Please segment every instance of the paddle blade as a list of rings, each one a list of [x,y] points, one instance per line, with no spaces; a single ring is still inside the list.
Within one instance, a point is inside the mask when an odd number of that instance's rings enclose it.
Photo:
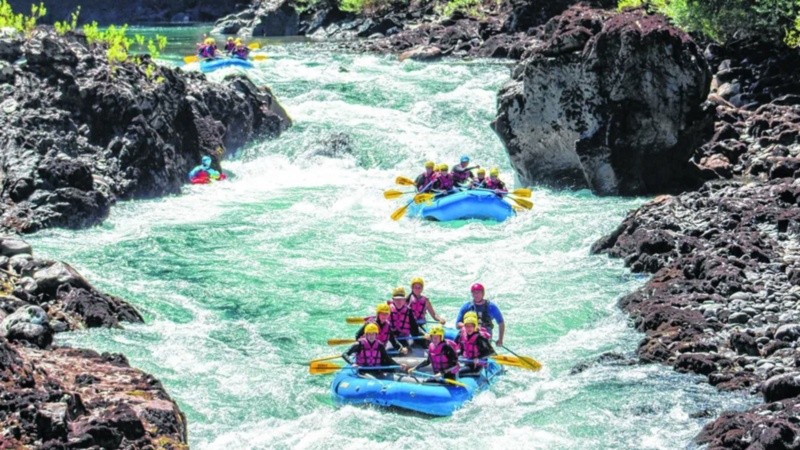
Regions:
[[[365,323],[365,319],[362,317],[347,317],[346,319],[346,323],[351,324],[361,324]]]
[[[509,198],[521,207],[528,210],[532,209],[533,205],[533,203],[532,202],[525,199],[513,197],[507,197]]]
[[[325,362],[312,362],[309,367],[309,373],[313,375],[322,375],[329,374],[337,372],[343,367],[335,363]]]
[[[519,357],[507,355],[496,355],[491,358],[500,364],[507,365],[524,369],[534,371],[539,371],[542,367],[540,363],[532,358],[525,356]]]
[[[196,56],[193,55],[189,56],[185,56],[183,59],[186,64],[197,62],[199,61],[199,58]]]
[[[269,59],[268,55],[252,55],[251,59],[252,59],[255,61],[263,61]]]
[[[518,212],[525,211],[525,209],[520,207],[515,204],[511,204],[512,208],[515,212]]]
[[[332,346],[350,344],[354,343],[357,341],[354,339],[329,339],[326,343],[330,346]]]
[[[328,361],[339,358],[342,356],[337,354],[338,355],[333,355],[325,357],[317,358],[310,361],[309,364],[310,365],[317,362]]]
[[[387,199],[396,199],[406,194],[406,193],[401,191],[395,190],[387,190],[385,191],[384,192],[384,197]]]
[[[412,180],[408,178],[402,176],[398,176],[395,181],[397,185],[411,186],[415,186],[415,182]]]
[[[435,194],[429,193],[423,193],[415,195],[414,199],[414,203],[419,204],[429,202],[435,197]]]
[[[532,190],[525,188],[518,188],[510,192],[510,194],[520,197],[526,198],[530,198],[532,194]]]
[[[406,213],[409,206],[410,205],[406,205],[402,207],[393,212],[391,216],[392,220],[397,221],[401,219]]]
[[[467,388],[467,386],[463,383],[445,378],[443,380],[445,383],[460,387]]]
[[[256,42],[251,42],[251,43],[247,45],[247,48],[251,50],[256,50],[260,49],[260,44]]]

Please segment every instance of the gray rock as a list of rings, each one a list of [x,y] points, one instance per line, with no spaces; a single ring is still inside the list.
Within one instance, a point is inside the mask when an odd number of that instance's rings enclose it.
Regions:
[[[0,254],[4,256],[11,257],[17,255],[32,254],[32,249],[30,245],[24,241],[20,239],[12,238],[3,238],[0,244]]]
[[[29,305],[21,308],[12,314],[6,317],[0,325],[0,336],[6,337],[9,340],[21,340],[30,342],[42,348],[47,347],[52,341],[53,332],[49,325],[47,313],[40,306]]]
[[[38,270],[32,275],[40,291],[54,293],[57,288],[65,283],[75,287],[81,287],[87,289],[91,289],[90,285],[77,271],[67,264],[61,262],[57,262],[47,267]]]
[[[773,402],[800,395],[800,376],[797,374],[786,374],[773,377],[763,383],[761,389],[766,402]]]
[[[800,336],[800,324],[787,324],[781,326],[776,330],[775,335],[775,339],[783,340],[788,342],[797,340]]]
[[[728,319],[728,323],[735,324],[743,324],[747,323],[750,319],[750,317],[748,314],[741,312],[738,312],[731,314],[729,318]]]

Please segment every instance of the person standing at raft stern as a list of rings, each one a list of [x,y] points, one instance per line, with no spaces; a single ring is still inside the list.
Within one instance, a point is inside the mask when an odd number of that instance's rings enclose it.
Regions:
[[[470,157],[466,155],[462,155],[460,159],[460,164],[456,165],[452,168],[452,174],[453,180],[456,186],[462,186],[468,184],[467,181],[474,178],[474,176],[470,169],[475,168],[479,168],[479,166],[471,167],[473,168],[467,167],[470,161]]]
[[[396,287],[393,292],[393,297],[390,303],[391,310],[390,319],[391,327],[399,342],[408,347],[414,344],[414,339],[403,339],[421,335],[418,325],[413,315],[413,313],[406,300],[406,295],[403,287]]]
[[[478,329],[478,316],[473,312],[469,312],[465,314],[464,325],[459,334],[457,341],[463,358],[470,360],[459,373],[463,376],[476,375],[480,373],[485,364],[479,360],[495,354],[490,342]]]
[[[419,277],[411,279],[411,287],[412,293],[408,295],[407,300],[417,322],[418,323],[424,323],[426,320],[426,312],[430,314],[432,318],[443,325],[447,322],[436,314],[429,299],[425,296],[422,293],[424,286],[424,280]]]
[[[467,312],[471,311],[477,314],[479,325],[485,328],[491,335],[494,327],[493,320],[496,321],[499,329],[499,336],[496,342],[498,346],[503,346],[503,342],[505,331],[505,326],[504,319],[500,310],[496,305],[485,298],[485,288],[481,283],[476,283],[471,286],[471,292],[473,300],[465,303],[460,309],[456,319],[458,329],[464,327],[464,317]]]
[[[444,329],[440,326],[434,326],[430,331],[430,338],[431,342],[428,347],[428,356],[426,360],[414,367],[408,369],[409,374],[415,370],[431,365],[434,376],[454,380],[460,369],[457,351],[457,343],[444,339]]]
[[[389,304],[385,303],[381,303],[376,308],[376,316],[365,318],[365,325],[360,328],[356,334],[355,338],[357,340],[364,336],[366,327],[371,324],[378,326],[378,333],[377,338],[385,347],[387,343],[391,343],[394,349],[399,349],[399,353],[404,356],[409,351],[408,347],[403,347],[396,339],[395,332],[391,329],[390,318],[391,308]]]
[[[359,372],[368,371],[373,374],[378,375],[383,375],[387,369],[371,369],[369,368],[392,366],[400,366],[402,370],[406,370],[407,366],[399,364],[389,356],[384,345],[377,338],[379,330],[377,325],[373,324],[368,324],[365,328],[365,336],[360,339],[344,353],[342,354],[342,358],[353,366],[358,368]],[[348,357],[356,353],[356,361],[354,365]]]
[[[427,161],[425,164],[425,171],[416,178],[415,182],[416,188],[418,192],[426,192],[431,189],[430,185],[432,181],[434,181],[436,173],[434,172],[435,164],[433,161]],[[428,189],[425,189],[427,185]]]

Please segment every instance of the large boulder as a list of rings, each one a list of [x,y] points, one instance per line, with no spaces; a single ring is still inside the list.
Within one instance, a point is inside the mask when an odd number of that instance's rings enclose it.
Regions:
[[[713,117],[706,103],[711,75],[699,49],[688,35],[671,26],[662,15],[647,15],[642,9],[618,13],[576,6],[548,22],[543,33],[544,43],[528,49],[526,57],[514,70],[514,78],[504,85],[499,94],[498,111],[493,127],[504,143],[516,172],[524,184],[545,184],[560,187],[590,188],[600,195],[637,195],[679,191],[698,186],[701,181],[700,170],[689,161],[693,152],[713,130]]]

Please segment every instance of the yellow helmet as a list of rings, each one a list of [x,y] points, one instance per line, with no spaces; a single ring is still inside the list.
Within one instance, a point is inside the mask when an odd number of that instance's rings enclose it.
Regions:
[[[435,164],[433,161],[426,161],[424,166],[426,167],[424,168],[435,168],[436,165]]]
[[[467,311],[466,313],[465,311],[463,318],[465,319],[469,317],[475,317],[477,320],[477,313],[473,311]]]
[[[204,42],[206,45],[210,45],[215,44],[215,40],[214,39],[209,37],[204,40]]]
[[[419,284],[423,286],[424,288],[424,280],[420,277],[416,277],[412,279],[410,283],[413,288],[414,283],[415,284]]]
[[[376,334],[379,332],[379,328],[376,324],[372,323],[366,325],[364,332],[366,334]]]
[[[237,38],[234,43],[237,45],[242,45],[242,40]]]
[[[377,314],[386,313],[391,313],[391,309],[389,305],[386,303],[382,303],[376,306],[376,312]]]
[[[227,41],[234,41],[234,38],[232,37],[227,37]]]
[[[478,325],[478,321],[477,314],[468,316],[465,313],[464,320],[463,324],[472,324],[477,327]]]
[[[498,176],[499,174],[499,169],[495,167],[490,170],[490,176]]]
[[[477,174],[485,174],[486,172],[487,171],[483,168],[479,168],[478,170],[477,168]]]
[[[437,335],[443,338],[444,336],[444,329],[440,326],[435,326],[430,329],[429,334],[431,336]]]
[[[394,297],[404,297],[406,296],[405,289],[402,287],[397,287],[393,290],[392,295]]]
[[[443,163],[444,164],[440,164],[439,169],[441,171],[447,171],[448,169],[448,165]]]

